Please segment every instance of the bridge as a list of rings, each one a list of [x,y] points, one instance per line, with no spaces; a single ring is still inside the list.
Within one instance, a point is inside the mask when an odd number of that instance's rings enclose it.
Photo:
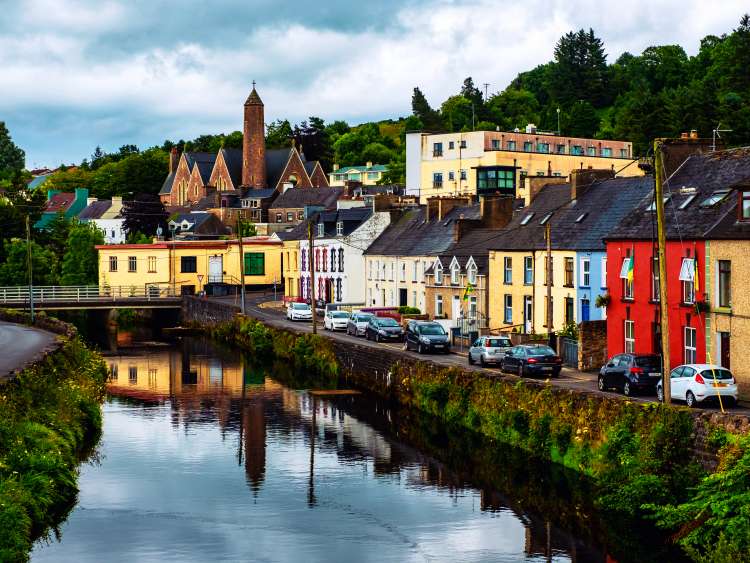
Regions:
[[[41,310],[117,309],[124,308],[147,308],[154,309],[179,308],[181,304],[180,288],[171,285],[159,284],[151,284],[140,286],[35,286],[31,289],[27,286],[0,287],[0,308],[16,309],[29,308],[32,301],[34,309]]]

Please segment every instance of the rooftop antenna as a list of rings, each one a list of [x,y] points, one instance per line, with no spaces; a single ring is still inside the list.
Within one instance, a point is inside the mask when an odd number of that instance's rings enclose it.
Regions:
[[[712,152],[716,152],[716,140],[717,138],[721,139],[720,132],[731,132],[734,130],[728,129],[721,129],[721,124],[719,123],[716,128],[712,130]]]
[[[483,84],[485,91],[485,101],[487,101],[488,97],[488,88],[490,84],[488,83],[483,83]]]

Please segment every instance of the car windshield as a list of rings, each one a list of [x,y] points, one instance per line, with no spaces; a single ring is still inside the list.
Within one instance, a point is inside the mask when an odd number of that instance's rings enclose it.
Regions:
[[[442,326],[438,324],[431,324],[429,325],[422,325],[419,330],[420,334],[427,335],[444,335],[445,332]]]
[[[348,318],[349,316],[348,312],[342,311],[335,311],[331,313],[331,317],[334,318]]]
[[[510,347],[511,343],[509,339],[501,338],[492,338],[487,340],[486,347]]]
[[[294,303],[292,306],[293,309],[298,310],[306,310],[310,308],[308,304],[304,303]]]
[[[657,372],[661,372],[661,362],[659,356],[635,356],[635,362],[636,366],[643,368],[650,371]]]
[[[390,318],[383,318],[378,320],[378,322],[379,326],[388,327],[392,327],[399,326],[399,325],[394,319]]]
[[[356,320],[360,322],[365,322],[369,321],[369,319],[374,317],[374,315],[369,313],[362,313],[355,316]]]
[[[713,380],[714,378],[717,380],[727,380],[733,378],[732,374],[729,370],[721,368],[717,368],[715,369],[706,369],[701,372],[701,374],[706,381]]]
[[[537,356],[556,355],[553,349],[547,346],[543,346],[532,346],[527,349],[529,356]]]

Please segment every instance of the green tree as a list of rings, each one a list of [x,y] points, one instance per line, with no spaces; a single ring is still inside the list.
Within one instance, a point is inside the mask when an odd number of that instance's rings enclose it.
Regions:
[[[517,127],[522,129],[528,123],[540,124],[540,105],[533,93],[528,90],[509,88],[504,91],[491,97],[486,105],[491,121],[499,125],[502,130],[511,131]]]
[[[293,134],[307,161],[319,161],[324,170],[330,170],[332,163],[334,153],[332,144],[329,133],[325,125],[324,120],[318,117],[312,116],[306,121],[303,121],[299,126],[295,126]]]
[[[163,204],[157,195],[146,193],[136,194],[133,200],[128,201],[124,201],[123,206],[122,215],[124,219],[124,229],[128,234],[133,233],[140,233],[147,236],[155,236],[160,226],[165,237],[167,233],[167,219],[168,215]]]
[[[471,131],[476,120],[475,110],[472,106],[471,100],[461,95],[456,95],[448,98],[441,106],[441,112],[446,128],[450,131],[461,131],[466,130]]]
[[[596,37],[592,29],[587,32],[582,29],[577,32],[569,32],[559,39],[554,51],[555,65],[551,68],[550,84],[553,101],[569,106],[580,100],[588,101],[595,107],[602,107],[607,101],[607,90],[608,72],[603,45],[600,39]]]
[[[266,136],[266,147],[269,149],[274,149],[287,148],[291,146],[293,137],[293,133],[292,128],[288,120],[277,119],[277,120],[268,125]]]
[[[565,135],[575,137],[594,138],[599,128],[600,120],[595,109],[591,103],[587,101],[581,101],[572,105],[564,115],[564,120],[561,118],[561,127]]]
[[[25,155],[24,151],[15,145],[6,126],[5,122],[0,121],[0,172],[22,170],[25,166]]]
[[[29,284],[28,271],[28,261],[27,257],[28,247],[26,240],[20,239],[15,239],[10,241],[5,241],[4,246],[5,261],[0,266],[0,285],[10,286],[25,285]],[[31,241],[32,268],[34,285],[57,285],[59,280],[57,255],[50,248],[45,248],[36,242]]]
[[[422,91],[416,86],[413,91],[412,100],[412,112],[414,116],[418,117],[426,129],[431,130],[440,130],[444,127],[439,113],[432,109]]]
[[[240,223],[239,235],[243,237],[251,237],[257,235],[257,230],[255,224],[251,223],[247,221],[244,221]]]
[[[382,144],[382,143],[374,142],[366,145],[360,154],[360,162],[364,163],[369,162],[377,164],[384,164],[390,162],[395,156],[395,152]]]
[[[61,274],[61,285],[94,285],[98,283],[98,254],[94,245],[104,244],[104,239],[100,230],[93,223],[84,223],[76,221],[71,226],[67,241],[65,254],[63,256]]]

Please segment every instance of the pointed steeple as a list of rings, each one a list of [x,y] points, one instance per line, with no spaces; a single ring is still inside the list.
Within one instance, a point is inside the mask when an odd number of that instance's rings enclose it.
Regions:
[[[243,147],[242,186],[259,189],[266,188],[265,137],[264,114],[264,105],[257,92],[253,80],[253,88],[244,106]]]
[[[264,105],[259,95],[256,90],[255,85],[257,84],[253,80],[253,86],[252,90],[247,99],[244,105]]]

